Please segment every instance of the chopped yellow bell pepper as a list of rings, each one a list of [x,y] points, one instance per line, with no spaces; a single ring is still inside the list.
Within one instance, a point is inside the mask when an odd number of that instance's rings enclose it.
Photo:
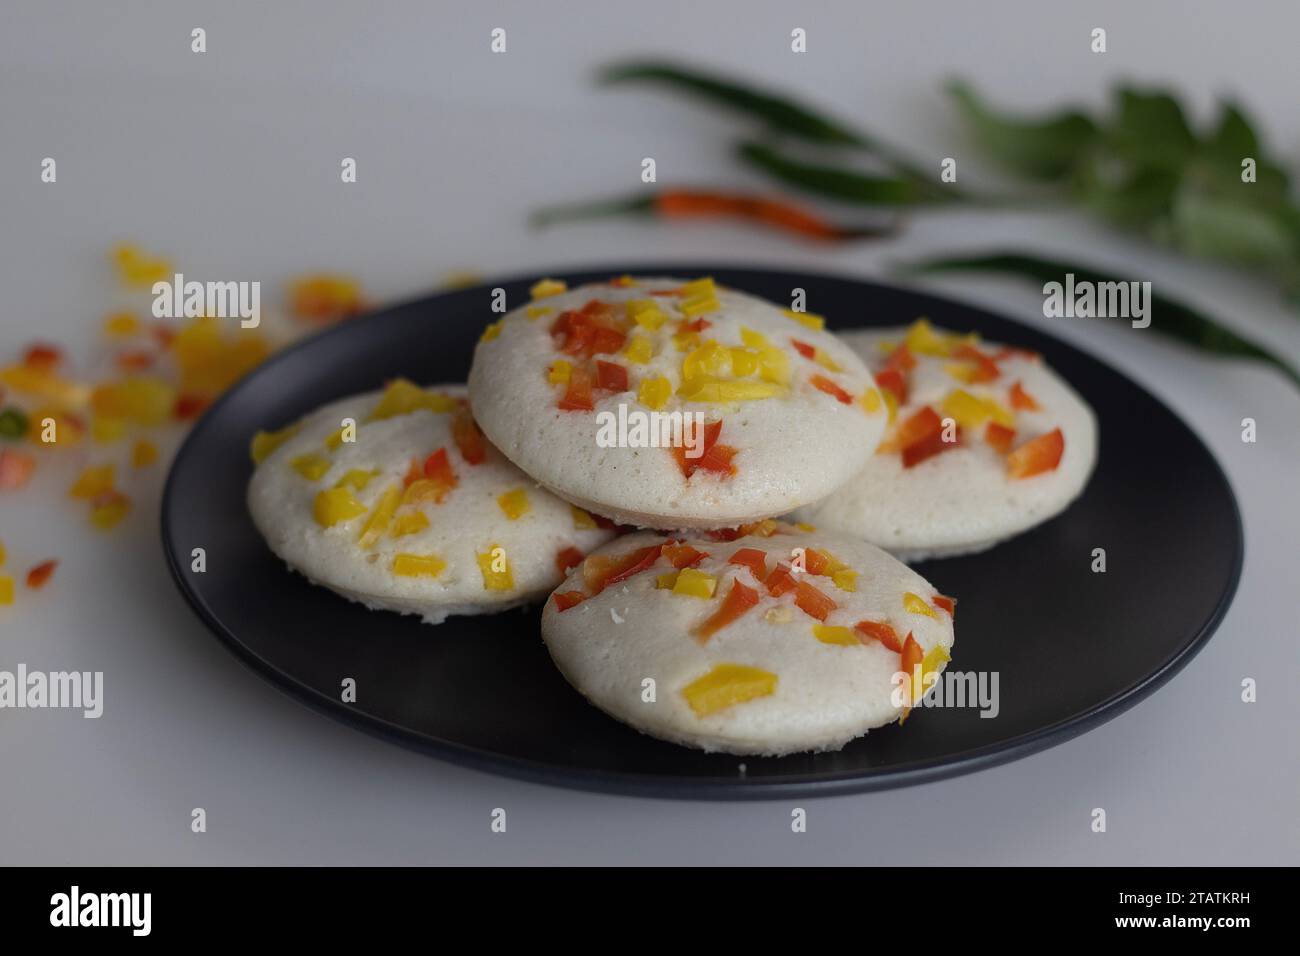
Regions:
[[[821,624],[813,624],[812,630],[815,637],[822,643],[849,646],[861,644],[853,629],[845,626],[833,626]]]
[[[532,509],[525,489],[519,488],[504,493],[497,498],[498,505],[509,520],[517,520]]]
[[[677,578],[673,586],[673,593],[707,599],[713,597],[717,584],[716,577],[693,568],[686,568],[679,571]]]
[[[746,665],[723,663],[714,666],[710,671],[683,688],[682,693],[697,717],[705,717],[728,708],[753,699],[774,694],[779,678],[773,673]]]
[[[435,577],[441,573],[447,566],[445,561],[436,555],[432,554],[421,555],[405,553],[399,553],[394,555],[392,563],[392,570],[395,575],[410,577],[424,576]]]
[[[540,299],[564,293],[567,289],[567,284],[560,280],[556,280],[548,278],[544,278],[533,285],[530,289],[530,295],[533,300]]]
[[[301,423],[295,423],[273,432],[258,431],[253,437],[250,447],[250,454],[254,464],[259,464],[301,429]]]
[[[661,376],[652,378],[643,379],[638,386],[638,402],[654,410],[660,410],[666,405],[672,395],[672,386],[667,378]]]
[[[938,619],[938,613],[929,603],[913,592],[906,592],[903,597],[903,605],[905,610],[909,612],[926,616],[934,619]]]
[[[367,508],[352,495],[351,491],[346,488],[333,488],[320,491],[314,501],[313,514],[317,523],[323,527],[330,527],[341,522],[350,520],[365,513]]]
[[[332,463],[322,456],[314,454],[305,454],[296,457],[290,461],[290,467],[307,480],[312,481],[318,481],[329,469]]]
[[[477,555],[477,560],[482,576],[485,589],[491,591],[505,591],[513,589],[514,585],[511,569],[503,548],[495,544],[491,544],[488,551]]]

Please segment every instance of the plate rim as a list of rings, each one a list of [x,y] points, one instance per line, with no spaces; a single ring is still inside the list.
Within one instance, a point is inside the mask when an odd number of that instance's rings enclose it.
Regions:
[[[1079,736],[1126,712],[1168,682],[1209,642],[1233,602],[1244,566],[1245,534],[1239,503],[1230,479],[1213,452],[1183,418],[1146,387],[1088,350],[1009,316],[930,291],[839,272],[709,261],[701,266],[666,260],[659,262],[530,270],[465,287],[412,296],[306,337],[276,352],[228,388],[200,417],[177,448],[169,467],[160,505],[160,541],[173,583],[203,624],[240,662],[298,704],[393,744],[475,770],[546,785],[621,796],[692,800],[773,800],[794,797],[826,797],[888,790],[956,777],[1021,759]],[[496,287],[535,281],[538,276],[575,277],[648,273],[655,270],[691,274],[701,272],[797,275],[897,291],[1025,328],[1085,357],[1120,377],[1168,413],[1198,445],[1224,485],[1232,513],[1233,553],[1228,583],[1209,615],[1191,639],[1149,674],[1082,712],[999,743],[986,745],[954,757],[942,757],[876,770],[779,777],[675,777],[556,766],[527,758],[498,754],[444,739],[435,740],[386,719],[355,710],[276,667],[239,639],[209,608],[189,582],[171,542],[171,516],[177,464],[216,413],[250,377],[327,338],[354,331],[358,325],[442,297],[488,291]]]

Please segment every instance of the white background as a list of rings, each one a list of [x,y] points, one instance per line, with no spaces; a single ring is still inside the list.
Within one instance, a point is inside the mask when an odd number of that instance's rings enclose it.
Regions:
[[[994,101],[1034,109],[1070,100],[1097,106],[1120,76],[1175,85],[1204,121],[1221,93],[1245,100],[1282,156],[1300,156],[1300,114],[1295,109],[1295,5],[1284,3],[720,3],[12,3],[0,15],[0,357],[38,336],[69,342],[90,360],[98,322],[119,299],[104,254],[115,239],[134,238],[195,276],[260,279],[268,293],[294,272],[331,267],[357,274],[377,301],[424,293],[451,270],[506,273],[619,259],[720,259],[879,276],[887,262],[931,251],[1027,246],[1123,269],[1202,306],[1300,362],[1300,321],[1267,287],[1210,265],[1183,261],[1065,212],[925,215],[892,244],[821,250],[725,226],[669,227],[617,222],[531,233],[523,221],[537,203],[636,191],[641,157],[655,156],[661,182],[756,184],[727,158],[741,123],[649,91],[597,91],[589,80],[595,64],[629,53],[664,53],[771,81],[912,148],[929,163],[953,155],[972,182],[981,170],[939,89],[953,73],[974,79]],[[1217,454],[1241,499],[1247,534],[1246,570],[1231,613],[1207,648],[1157,695],[1093,733],[1020,762],[955,780],[881,794],[808,801],[808,833],[790,833],[790,803],[696,804],[586,795],[466,771],[371,739],[306,710],[255,677],[209,637],[172,588],[159,553],[156,504],[162,469],[133,490],[142,507],[110,536],[94,535],[62,495],[76,462],[47,470],[35,489],[0,497],[0,534],[17,569],[50,555],[63,561],[47,591],[0,611],[0,668],[104,670],[107,708],[98,722],[67,711],[0,711],[0,863],[1131,863],[1295,863],[1297,859],[1297,631],[1299,394],[1272,371],[1205,358],[1118,324],[1042,318],[1036,291],[993,279],[952,279],[934,286],[1051,330],[1122,369],[1176,408]],[[359,183],[339,183],[341,157],[358,158]],[[489,53],[489,29],[508,29],[508,53]],[[1089,52],[1092,27],[1108,29],[1109,53]],[[44,156],[58,159],[57,185],[38,181]],[[1259,680],[1259,703],[1240,703],[1242,678]],[[207,28],[208,53],[190,53],[190,29]],[[190,833],[190,808],[207,809],[208,833]],[[789,52],[791,28],[808,30],[808,53]],[[492,808],[507,808],[508,833],[489,832]],[[1090,832],[1091,808],[1107,809],[1108,833]],[[1259,442],[1241,443],[1240,420],[1257,419]]]

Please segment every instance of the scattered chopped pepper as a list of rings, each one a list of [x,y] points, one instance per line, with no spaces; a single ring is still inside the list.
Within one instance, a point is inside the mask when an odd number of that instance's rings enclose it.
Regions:
[[[23,486],[28,482],[35,468],[35,461],[32,456],[12,449],[0,449],[0,490],[13,490]]]
[[[93,526],[100,530],[109,530],[126,517],[130,510],[131,502],[130,498],[118,490],[108,490],[92,500],[91,505],[90,519]]]
[[[716,577],[693,568],[682,568],[679,572],[673,587],[673,593],[688,596],[707,599],[713,597],[717,584]]]
[[[785,316],[801,324],[808,328],[819,331],[825,328],[825,318],[816,314],[786,309],[782,312]]]
[[[557,553],[555,561],[557,569],[561,575],[566,575],[573,568],[581,564],[584,559],[583,553],[575,547],[569,546],[562,549]]]
[[[401,501],[402,491],[397,485],[392,485],[382,493],[361,528],[358,537],[358,545],[368,549],[374,546],[387,531],[391,521]],[[337,520],[348,520],[366,511],[365,506],[355,499],[346,488],[338,488],[321,494],[332,494],[348,496],[340,499],[339,513],[344,516]]]
[[[864,620],[855,623],[855,629],[867,638],[876,640],[891,651],[902,652],[903,644],[896,631],[888,623]]]
[[[12,605],[15,591],[14,580],[11,576],[4,574],[0,574],[0,605]]]
[[[893,398],[897,406],[906,403],[908,392],[907,382],[902,372],[893,368],[887,368],[875,374],[874,378],[878,387]]]
[[[1013,479],[1023,479],[1054,470],[1058,467],[1064,451],[1064,439],[1060,427],[1052,431],[1025,442],[1007,456],[1008,475]]]
[[[553,599],[558,611],[561,613],[575,606],[586,599],[584,594],[580,591],[557,592],[553,594]]]
[[[81,473],[68,492],[71,497],[85,499],[92,499],[113,488],[115,481],[115,466],[110,463],[104,465],[87,467]]]
[[[719,608],[703,622],[694,629],[692,633],[700,643],[706,642],[713,634],[732,623],[759,603],[759,595],[757,591],[738,581],[733,579],[731,588]]]
[[[912,704],[919,700],[924,690],[923,679],[923,672],[918,674],[918,668],[922,668],[924,656],[919,644],[910,631],[905,639],[900,658],[900,671],[908,677],[909,692],[908,697],[908,704],[904,706],[902,716],[905,720]]]
[[[490,591],[505,591],[512,590],[514,586],[512,571],[503,549],[498,545],[493,544],[488,546],[488,551],[477,554],[477,561],[482,575],[484,588]],[[495,566],[499,563],[503,566],[499,569]]]
[[[533,285],[530,289],[530,295],[533,300],[540,299],[561,294],[567,291],[567,284],[563,281],[548,278],[544,278]]]
[[[766,559],[766,552],[753,548],[740,548],[734,552],[728,560],[729,563],[745,567],[749,569],[759,583],[763,583],[767,578]]]
[[[426,515],[421,511],[413,511],[397,515],[393,518],[390,535],[394,538],[403,537],[424,530],[429,527],[429,521]]]
[[[300,430],[301,424],[295,423],[274,432],[259,431],[254,435],[250,447],[250,456],[255,464],[259,464]]]
[[[668,379],[661,376],[641,380],[638,389],[638,402],[654,410],[660,410],[666,405],[672,395],[672,386]]]
[[[322,456],[315,454],[305,454],[296,457],[290,461],[290,467],[308,481],[317,481],[331,468],[331,462]]]
[[[860,646],[860,642],[852,629],[845,626],[833,626],[821,624],[813,624],[812,629],[813,633],[817,640],[823,643],[847,646]]]
[[[37,564],[28,571],[26,577],[26,585],[29,589],[37,590],[43,587],[52,576],[58,564],[57,560],[50,559]]]
[[[936,594],[933,600],[934,606],[946,612],[950,617],[955,619],[955,609],[956,599],[951,597],[940,594]]]
[[[616,393],[625,392],[629,389],[627,368],[621,365],[597,359],[596,364],[597,375],[595,387]]]
[[[824,376],[818,374],[813,376],[808,380],[817,389],[833,397],[842,404],[852,404],[853,400],[852,395],[846,391],[837,384]]]
[[[452,412],[461,407],[459,402],[452,396],[437,391],[427,390],[404,378],[398,378],[388,382],[379,401],[369,415],[369,421],[383,420],[425,409],[438,414]]]
[[[293,317],[315,324],[327,324],[358,314],[365,309],[359,283],[346,276],[330,273],[319,273],[302,276],[292,281],[289,287],[289,311]]]
[[[574,367],[570,374],[565,393],[558,402],[558,406],[561,410],[572,411],[590,411],[594,409],[593,392],[593,383],[591,375],[584,367]]]
[[[597,528],[597,522],[588,512],[572,504],[570,507],[575,530],[593,530]]]
[[[1037,400],[1023,389],[1021,382],[1017,380],[1010,388],[1010,402],[1013,409],[1035,411],[1042,409]]]
[[[333,488],[320,491],[314,500],[313,515],[318,524],[324,527],[330,527],[343,521],[347,521],[366,513],[366,507],[345,488]]]
[[[700,551],[689,545],[673,543],[663,545],[662,556],[667,559],[674,568],[681,569],[693,567],[703,560],[708,557],[708,553]]]
[[[349,487],[358,491],[364,490],[372,478],[379,474],[378,470],[348,469],[335,484],[335,487]]]
[[[452,429],[453,439],[462,457],[471,465],[481,465],[486,459],[486,445],[484,437],[467,406],[458,407],[452,418]]]
[[[507,518],[512,521],[517,520],[532,509],[525,489],[519,488],[504,493],[497,498],[498,505]]]
[[[660,556],[662,545],[653,545],[639,549],[618,557],[606,555],[592,555],[586,558],[583,565],[584,581],[589,591],[594,595],[599,593],[607,587],[625,580],[652,567]]]
[[[445,560],[434,554],[426,554],[422,555],[405,553],[396,553],[392,561],[392,572],[398,576],[415,577],[419,576],[436,577],[447,567]]]
[[[141,324],[134,314],[127,312],[117,312],[109,315],[104,319],[103,328],[106,335],[115,338],[129,338],[138,334],[141,328]]]
[[[938,615],[933,607],[917,594],[909,591],[904,593],[903,600],[903,608],[910,613],[927,616],[933,619],[937,619]]]
[[[438,503],[442,501],[446,494],[458,486],[458,479],[453,470],[446,449],[441,446],[428,456],[424,462],[421,471],[425,480],[431,483],[432,500]]]
[[[985,439],[987,443],[1000,453],[1006,454],[1010,451],[1016,436],[1016,430],[1002,425],[996,422],[989,421],[985,429]]]
[[[714,665],[710,671],[683,688],[682,693],[697,717],[703,718],[733,706],[774,693],[779,682],[776,674],[750,666],[728,663]]]

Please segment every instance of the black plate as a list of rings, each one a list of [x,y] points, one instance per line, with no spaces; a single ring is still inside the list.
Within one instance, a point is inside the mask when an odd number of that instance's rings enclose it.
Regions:
[[[941,590],[960,598],[954,668],[999,673],[1000,714],[982,720],[975,709],[929,709],[914,714],[905,727],[884,727],[834,753],[766,759],[708,755],[642,736],[591,707],[559,676],[540,641],[537,608],[487,617],[453,618],[435,629],[399,615],[367,611],[293,574],[265,547],[245,511],[249,437],[259,427],[279,427],[331,399],[376,388],[398,374],[426,382],[464,381],[476,339],[490,315],[488,287],[445,293],[346,323],[273,357],[223,397],[198,423],[175,459],[163,498],[162,539],[177,586],[217,636],[255,670],[297,699],[362,729],[457,762],[552,784],[657,796],[736,799],[865,791],[934,780],[1024,756],[1097,726],[1158,688],[1203,646],[1229,606],[1243,562],[1243,535],[1236,503],[1226,478],[1206,448],[1174,414],[1126,377],[1069,346],[1017,323],[943,299],[852,279],[697,265],[619,266],[564,277],[573,285],[622,273],[700,275],[779,301],[804,287],[812,310],[830,315],[832,327],[905,324],[924,314],[937,324],[1037,350],[1094,406],[1100,425],[1099,462],[1085,493],[1064,515],[983,555],[924,563],[918,569]],[[512,304],[525,300],[532,276],[500,283]],[[345,676],[359,684],[356,704],[339,701]],[[192,548],[206,548],[207,572],[190,572]],[[1092,550],[1105,548],[1108,572],[1092,573]]]

